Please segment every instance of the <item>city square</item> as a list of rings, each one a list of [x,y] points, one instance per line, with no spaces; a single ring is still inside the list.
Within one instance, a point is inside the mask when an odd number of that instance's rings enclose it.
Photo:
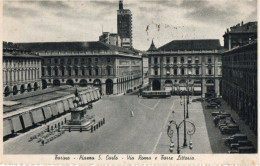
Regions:
[[[258,141],[257,50],[257,37],[256,0],[225,3],[209,1],[191,1],[183,0],[179,2],[169,0],[163,1],[129,1],[125,0],[103,1],[40,1],[34,2],[4,2],[5,35],[3,43],[3,143],[3,153],[7,155],[18,154],[22,155],[43,154],[150,154],[225,154],[258,153]],[[25,31],[17,15],[16,11],[26,18],[28,31],[27,36],[23,36]],[[8,22],[15,22],[15,27],[19,27],[14,35]],[[229,13],[224,20],[221,14],[225,15],[230,12],[238,17],[231,18]],[[241,5],[248,9],[248,14],[242,10]]]
[[[43,146],[35,141],[28,142],[29,136],[34,135],[31,133],[21,135],[17,141],[10,140],[5,143],[4,148],[6,154],[56,154],[143,154],[170,154],[170,139],[167,135],[167,129],[170,120],[174,120],[178,123],[184,119],[183,114],[183,108],[182,99],[178,96],[174,96],[170,98],[162,99],[150,99],[138,97],[136,93],[120,96],[106,96],[96,103],[95,102],[93,108],[88,114],[100,117],[104,117],[106,121],[105,125],[92,133],[90,131],[86,132],[81,132],[77,131],[67,132],[59,138]],[[223,138],[228,137],[228,135],[221,137],[220,133],[216,134],[216,126],[207,131],[207,126],[213,125],[212,116],[206,118],[203,112],[203,106],[201,102],[190,102],[189,107],[189,120],[195,124],[196,128],[194,135],[186,139],[193,142],[193,149],[185,148],[181,148],[181,153],[186,154],[198,153],[203,154],[210,154],[214,152],[219,153],[227,153],[228,149],[224,144]],[[174,131],[174,139],[175,145],[173,154],[177,154],[177,138],[176,131]],[[183,125],[180,130],[180,147],[183,143]],[[195,98],[191,96],[190,101]],[[208,120],[210,124],[205,124]],[[133,110],[133,115],[130,114]]]

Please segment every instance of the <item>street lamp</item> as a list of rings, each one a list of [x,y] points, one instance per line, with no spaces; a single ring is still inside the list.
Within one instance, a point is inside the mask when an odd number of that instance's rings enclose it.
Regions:
[[[181,126],[183,123],[186,124],[186,122],[189,124],[191,124],[191,129],[187,131],[187,134],[191,136],[192,135],[195,133],[196,129],[195,124],[189,121],[187,121],[185,120],[186,119],[182,120],[178,125],[175,121],[171,120],[167,130],[167,134],[170,138],[171,142],[172,145],[173,141],[172,141],[174,130],[174,125],[177,131],[177,153],[180,154],[179,138],[179,130]],[[189,147],[190,149],[194,148],[192,146],[192,141],[190,141],[189,143]],[[186,134],[186,131],[185,132]]]
[[[188,106],[189,102],[189,84],[188,83],[189,79],[187,82],[187,90],[188,88],[187,93],[187,111],[186,118],[189,118]]]
[[[187,146],[187,142],[186,139],[187,141],[186,134],[186,121],[185,123],[186,119],[185,108],[185,95],[183,95],[184,100],[183,98],[184,108],[184,123],[185,121],[184,126],[184,140],[183,147],[186,147]],[[181,91],[180,94],[183,94],[181,93],[185,91]],[[182,97],[182,96],[181,95],[181,97]],[[187,102],[187,99],[186,100]]]

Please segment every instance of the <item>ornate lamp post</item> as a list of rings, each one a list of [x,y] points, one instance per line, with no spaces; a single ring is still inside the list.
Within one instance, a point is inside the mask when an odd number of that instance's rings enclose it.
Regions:
[[[183,100],[184,106],[184,123],[185,121],[184,126],[184,140],[183,147],[186,147],[187,146],[187,142],[186,139],[187,141],[186,134],[186,121],[185,123],[186,119],[185,106],[185,95],[183,95],[184,100],[183,98],[184,102]],[[180,94],[183,94],[181,93],[185,91],[183,91],[182,90]],[[181,95],[181,97],[182,97],[182,96]],[[187,102],[187,99],[186,100]],[[181,104],[182,104],[182,103],[181,102]]]
[[[174,131],[174,125],[177,131],[177,153],[180,154],[179,138],[179,130],[182,124],[183,124],[187,123],[191,125],[191,129],[187,131],[187,134],[191,136],[192,135],[195,133],[196,129],[195,124],[189,121],[186,121],[185,119],[183,120],[182,120],[178,125],[175,121],[171,120],[167,130],[167,134],[170,138],[171,139],[171,143],[172,143],[172,139]],[[190,141],[189,144],[189,148],[191,149],[193,148],[192,143],[192,141]],[[186,134],[186,131],[185,132]]]
[[[188,106],[189,102],[189,85],[187,80],[187,111],[186,118],[189,118]]]

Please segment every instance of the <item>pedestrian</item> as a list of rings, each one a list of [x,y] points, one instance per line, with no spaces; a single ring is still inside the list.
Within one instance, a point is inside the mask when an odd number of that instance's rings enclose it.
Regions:
[[[42,145],[43,147],[44,145],[44,139],[43,137],[41,141]]]

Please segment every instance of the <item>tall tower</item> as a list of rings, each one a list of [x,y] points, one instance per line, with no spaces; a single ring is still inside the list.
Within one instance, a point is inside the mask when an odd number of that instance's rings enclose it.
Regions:
[[[123,0],[119,0],[119,10],[117,10],[117,32],[118,34],[121,38],[122,47],[128,48],[128,49],[132,48],[132,15],[130,10],[128,9],[124,9],[123,6]]]

